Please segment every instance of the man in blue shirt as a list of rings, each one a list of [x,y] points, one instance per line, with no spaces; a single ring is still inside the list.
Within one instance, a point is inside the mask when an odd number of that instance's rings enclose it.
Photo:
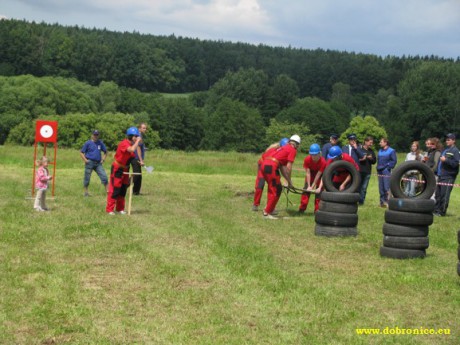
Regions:
[[[448,207],[450,196],[454,183],[459,171],[459,167],[460,155],[459,150],[455,145],[456,137],[453,133],[446,134],[446,147],[439,158],[438,167],[436,173],[438,177],[438,182],[435,195],[436,202],[433,215],[437,216],[445,216]]]
[[[102,165],[106,158],[107,154],[107,150],[103,142],[99,138],[99,130],[94,130],[91,135],[91,139],[86,142],[83,146],[80,152],[81,157],[85,163],[84,180],[83,184],[84,188],[84,196],[89,196],[88,187],[90,182],[90,178],[93,170],[97,173],[99,177],[107,192],[108,190],[108,181],[106,173]]]
[[[388,207],[388,203],[390,186],[390,182],[391,170],[395,167],[397,162],[397,158],[395,150],[389,146],[388,138],[381,138],[379,144],[381,148],[378,152],[377,161],[377,168],[379,188],[380,198],[380,207]]]

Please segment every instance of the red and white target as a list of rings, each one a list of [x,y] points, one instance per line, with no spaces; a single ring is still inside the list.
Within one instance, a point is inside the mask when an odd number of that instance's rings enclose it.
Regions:
[[[55,121],[48,121],[36,120],[35,142],[49,142],[56,143],[57,139],[57,122]]]

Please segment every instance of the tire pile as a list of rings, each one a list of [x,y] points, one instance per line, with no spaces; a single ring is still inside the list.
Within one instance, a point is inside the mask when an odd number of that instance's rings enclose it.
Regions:
[[[426,255],[426,250],[429,246],[429,227],[433,222],[433,212],[435,204],[434,200],[430,199],[436,186],[436,182],[434,174],[425,164],[415,161],[409,161],[400,165],[393,171],[390,182],[390,188],[394,198],[389,199],[389,209],[385,211],[385,222],[383,226],[383,246],[380,247],[380,255],[386,257],[399,259],[416,258],[424,258]],[[419,178],[423,181],[421,190],[415,197],[409,198],[404,194],[404,175],[410,170],[419,170],[421,177]]]
[[[337,161],[330,164],[325,170],[323,174],[323,184],[326,191],[321,192],[320,199],[319,209],[315,214],[315,235],[331,237],[340,236],[357,236],[358,215],[357,215],[359,196],[356,192],[360,184],[360,177],[359,173],[350,162],[343,161]],[[333,174],[338,169],[344,169],[348,171],[353,178],[345,191],[339,192],[332,182]]]
[[[383,226],[383,245],[380,249],[380,254],[386,257],[403,259],[404,258],[422,258],[426,256],[426,250],[429,246],[429,227],[433,222],[433,212],[435,203],[433,200],[393,198],[389,200],[389,210],[385,210],[385,222]]]

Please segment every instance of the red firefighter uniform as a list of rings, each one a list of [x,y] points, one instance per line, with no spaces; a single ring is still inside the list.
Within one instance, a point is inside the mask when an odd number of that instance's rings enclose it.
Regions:
[[[129,166],[131,161],[135,156],[134,152],[129,152],[128,148],[134,144],[127,139],[125,139],[119,143],[116,151],[114,161],[111,167],[111,171],[109,183],[109,189],[107,197],[106,213],[113,212],[116,207],[116,211],[124,211],[125,207],[125,198],[127,189],[129,185],[129,175],[123,173],[129,171]]]
[[[337,169],[335,174],[332,180],[333,184],[337,187],[339,187],[341,183],[343,183],[349,175],[348,171],[345,169]],[[351,156],[345,153],[342,153],[342,160],[345,161],[352,163],[357,170],[358,172],[359,170],[359,166]],[[326,163],[326,167],[330,165],[330,164],[335,161],[331,159],[328,159]]]
[[[318,172],[323,173],[326,166],[326,161],[322,155],[316,163],[310,154],[304,160],[303,166],[305,170],[310,169],[310,186],[314,180]],[[299,211],[305,211],[309,203],[310,193],[304,193],[301,197],[301,203],[299,207]],[[318,210],[320,201],[319,194],[315,194],[315,204],[314,209],[315,213]],[[308,188],[308,181],[306,176],[305,182],[304,189]]]
[[[270,157],[276,150],[278,148],[274,147],[276,148],[270,148],[265,151],[262,155],[258,162],[258,170],[255,185],[254,200],[253,205],[258,206],[260,205],[260,202],[265,184],[266,181],[265,181],[261,167],[263,162],[266,157]]]
[[[282,192],[282,186],[280,180],[279,166],[286,166],[289,162],[293,163],[295,159],[297,152],[296,148],[288,144],[277,149],[269,156],[265,157],[262,163],[261,168],[263,176],[266,181],[268,186],[267,197],[267,204],[264,210],[264,214],[271,214],[274,210]]]

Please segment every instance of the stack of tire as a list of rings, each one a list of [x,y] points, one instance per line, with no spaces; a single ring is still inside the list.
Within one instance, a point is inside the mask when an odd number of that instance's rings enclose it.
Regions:
[[[385,257],[401,259],[414,258],[424,258],[426,255],[426,250],[429,246],[429,227],[433,222],[433,212],[435,204],[434,200],[430,199],[434,192],[436,185],[436,180],[433,172],[426,164],[416,161],[408,161],[398,166],[392,173],[390,180],[390,189],[393,196],[389,201],[389,209],[385,211],[385,222],[383,226],[383,246],[380,247],[380,255]],[[414,170],[418,170],[421,182],[420,188],[417,194],[412,197],[408,197],[404,192],[404,180],[407,173]]]
[[[315,235],[331,237],[340,236],[356,236],[358,233],[357,229],[358,219],[357,209],[358,210],[359,193],[356,193],[360,184],[360,174],[351,163],[344,161],[335,161],[328,166],[325,170],[322,178],[325,191],[321,192],[319,209],[315,214]],[[346,189],[340,192],[334,185],[332,181],[335,173],[338,169],[347,171],[351,176],[351,180]]]

